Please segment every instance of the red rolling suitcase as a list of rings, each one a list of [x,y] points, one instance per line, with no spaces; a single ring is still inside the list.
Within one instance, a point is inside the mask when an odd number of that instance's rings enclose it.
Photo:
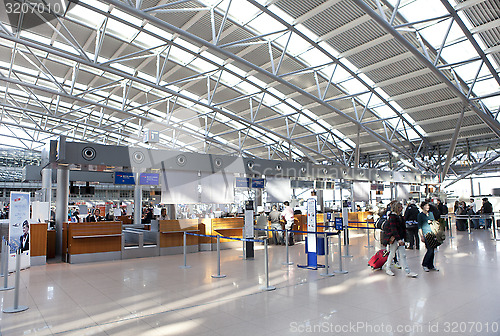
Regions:
[[[379,269],[384,265],[387,260],[390,252],[385,249],[381,249],[375,253],[368,262],[368,265],[372,267],[372,269]]]

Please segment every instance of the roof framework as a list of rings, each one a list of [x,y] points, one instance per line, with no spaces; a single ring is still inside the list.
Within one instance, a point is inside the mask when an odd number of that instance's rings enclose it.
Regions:
[[[337,165],[386,169],[428,171],[433,173],[463,175],[466,169],[479,166],[477,172],[494,169],[500,146],[500,47],[500,8],[496,0],[441,1],[411,0],[142,0],[83,0],[58,13],[25,3],[32,11],[16,18],[2,18],[0,29],[0,139],[9,147],[38,151],[49,140],[64,134],[70,139],[122,145],[149,146],[207,153],[218,153],[275,159],[319,162]],[[160,144],[148,145],[141,141],[144,130],[160,131]]]

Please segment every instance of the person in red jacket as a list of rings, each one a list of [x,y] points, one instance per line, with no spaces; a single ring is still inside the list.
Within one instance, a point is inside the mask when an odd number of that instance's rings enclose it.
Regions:
[[[407,276],[415,278],[419,275],[411,271],[407,263],[405,249],[405,243],[404,239],[406,235],[406,228],[404,219],[401,214],[403,209],[401,202],[393,202],[391,205],[391,212],[389,215],[385,228],[386,237],[388,238],[388,248],[390,253],[386,263],[384,265],[384,269],[388,275],[393,276],[395,275],[391,268],[391,262],[396,254],[397,252],[399,262],[405,271]]]

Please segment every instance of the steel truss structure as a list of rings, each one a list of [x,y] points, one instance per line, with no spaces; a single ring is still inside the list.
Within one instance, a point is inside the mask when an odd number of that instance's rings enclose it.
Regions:
[[[500,151],[499,4],[494,0],[471,0],[455,3],[450,0],[436,1],[434,10],[418,11],[420,1],[408,0],[85,0],[69,4],[63,12],[55,12],[48,2],[19,0],[27,10],[13,19],[4,15],[0,24],[0,122],[2,142],[11,147],[37,151],[49,140],[64,135],[69,139],[116,145],[153,147],[195,152],[321,163],[343,166],[425,172],[462,177],[472,168],[477,172],[495,170]],[[148,130],[160,131],[160,143],[144,144],[141,136]]]

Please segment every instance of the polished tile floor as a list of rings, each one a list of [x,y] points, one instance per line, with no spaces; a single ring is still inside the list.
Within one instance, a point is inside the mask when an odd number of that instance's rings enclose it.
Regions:
[[[326,277],[319,275],[325,271],[300,269],[295,265],[305,263],[304,245],[299,243],[290,248],[290,260],[296,264],[283,267],[285,247],[272,245],[269,249],[269,264],[270,284],[277,287],[273,292],[259,289],[265,284],[263,246],[256,246],[255,260],[241,260],[242,250],[222,250],[222,272],[227,278],[215,279],[210,276],[216,273],[217,252],[202,252],[188,255],[189,269],[180,269],[183,259],[182,255],[73,265],[59,263],[33,267],[21,272],[20,304],[30,306],[26,312],[0,315],[1,335],[239,335],[296,335],[300,334],[357,335],[500,335],[500,243],[490,239],[490,232],[478,230],[471,233],[459,232],[453,240],[447,239],[436,255],[436,264],[442,271],[425,273],[419,267],[425,250],[407,250],[409,266],[420,275],[417,279],[407,278],[401,270],[395,270],[396,276],[391,277],[380,271],[372,271],[366,263],[376,249],[366,247],[367,236],[361,231],[352,231],[349,251],[353,258],[343,258],[343,266],[349,273]],[[13,291],[0,292],[0,308],[11,307],[13,303]],[[334,270],[338,268],[337,238],[332,238],[332,262]],[[9,283],[14,283],[12,274]]]

